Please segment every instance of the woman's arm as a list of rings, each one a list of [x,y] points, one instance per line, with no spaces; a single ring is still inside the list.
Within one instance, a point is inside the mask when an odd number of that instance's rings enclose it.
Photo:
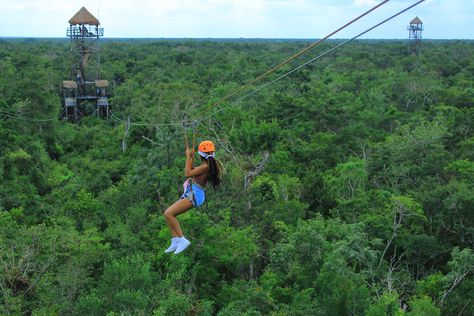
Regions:
[[[204,173],[208,171],[208,167],[207,163],[205,163],[195,168],[192,168],[192,160],[190,163],[188,159],[186,162],[185,175],[187,177],[193,177]]]
[[[207,172],[208,168],[208,167],[207,163],[201,165],[193,169],[194,151],[195,150],[187,148],[186,151],[185,175],[187,177],[192,177]]]

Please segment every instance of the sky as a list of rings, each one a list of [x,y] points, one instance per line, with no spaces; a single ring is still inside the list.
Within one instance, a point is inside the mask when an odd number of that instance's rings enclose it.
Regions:
[[[383,0],[183,0],[12,0],[0,0],[0,37],[65,37],[69,19],[83,6],[98,18],[105,31],[105,37],[150,38],[322,38]],[[422,20],[424,28],[423,39],[474,39],[474,0],[427,0],[416,7],[361,37],[375,39],[408,39],[407,25],[416,15]],[[380,8],[331,38],[350,38],[412,4],[418,0],[391,0]]]

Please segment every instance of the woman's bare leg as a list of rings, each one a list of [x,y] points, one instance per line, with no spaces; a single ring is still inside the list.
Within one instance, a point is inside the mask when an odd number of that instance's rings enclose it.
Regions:
[[[173,204],[165,210],[164,214],[163,214],[166,220],[171,233],[172,237],[182,237],[183,233],[177,220],[175,217],[187,211],[193,207],[192,202],[187,199],[180,199]]]

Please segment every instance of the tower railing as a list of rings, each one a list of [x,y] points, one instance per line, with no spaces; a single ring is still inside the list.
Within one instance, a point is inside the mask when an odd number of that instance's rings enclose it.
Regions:
[[[76,26],[70,26],[67,30],[67,34],[65,34],[69,37],[76,38],[88,38],[99,37],[104,35],[104,30],[103,28],[95,27],[90,27],[92,26],[87,27],[84,25],[78,25]]]
[[[408,25],[407,30],[412,31],[423,31],[423,25],[420,24],[416,25],[413,24],[409,26]]]

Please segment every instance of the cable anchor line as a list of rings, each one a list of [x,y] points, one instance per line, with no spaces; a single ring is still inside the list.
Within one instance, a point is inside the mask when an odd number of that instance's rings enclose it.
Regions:
[[[359,20],[373,11],[390,1],[391,0],[385,0],[370,9],[357,17],[348,22],[334,31],[295,54],[291,56],[276,66],[270,69],[264,73],[247,83],[242,86],[233,92],[220,99],[209,106],[202,111],[198,116],[221,104],[230,98],[243,90],[248,87],[272,73],[291,61],[302,55],[311,49],[318,46],[322,43],[327,39],[350,25]]]
[[[58,115],[52,118],[38,119],[27,117],[21,114],[11,112],[2,110],[0,108],[0,116],[7,117],[5,118],[16,120],[20,120],[28,122],[40,123],[43,122],[49,122],[57,120],[64,114],[65,110],[64,110]]]

